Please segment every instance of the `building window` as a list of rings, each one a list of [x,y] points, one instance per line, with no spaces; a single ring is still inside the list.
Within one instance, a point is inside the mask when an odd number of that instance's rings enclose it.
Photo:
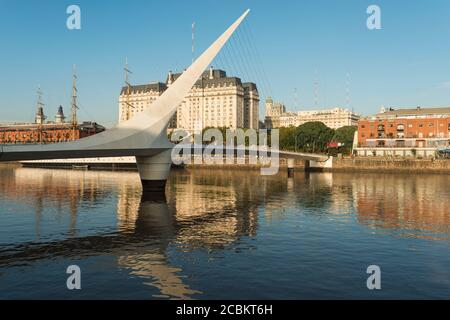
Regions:
[[[396,140],[395,145],[396,143],[396,147],[405,147],[405,141],[403,140]]]

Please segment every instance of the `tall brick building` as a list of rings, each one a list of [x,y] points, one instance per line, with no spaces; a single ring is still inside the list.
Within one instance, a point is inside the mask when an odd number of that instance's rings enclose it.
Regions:
[[[7,125],[0,125],[0,144],[17,144],[40,143],[49,143],[64,142],[76,140],[104,131],[104,127],[94,122],[82,122],[84,123],[74,125],[71,123],[64,122],[65,117],[61,105],[59,108],[54,122],[45,122],[46,116],[45,118],[43,107],[40,106],[37,111],[34,123],[22,123]]]

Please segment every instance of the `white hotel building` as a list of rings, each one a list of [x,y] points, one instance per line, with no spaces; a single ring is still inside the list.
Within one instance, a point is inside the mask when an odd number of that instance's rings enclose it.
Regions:
[[[318,110],[314,110],[294,112],[286,112],[284,105],[277,103],[273,103],[272,99],[268,98],[266,102],[266,125],[271,123],[273,128],[280,127],[298,126],[308,122],[313,122],[317,121],[323,123],[330,128],[335,129],[346,126],[357,126],[360,116],[353,112],[343,108],[337,108]]]
[[[259,125],[259,93],[255,83],[242,83],[240,78],[227,76],[224,70],[211,69],[203,73],[177,110],[169,126],[172,129],[177,128],[192,131],[201,130],[207,127],[247,128],[258,129]],[[119,121],[123,121],[148,108],[182,73],[173,74],[170,72],[164,84],[160,82],[142,85],[123,87],[119,99]]]

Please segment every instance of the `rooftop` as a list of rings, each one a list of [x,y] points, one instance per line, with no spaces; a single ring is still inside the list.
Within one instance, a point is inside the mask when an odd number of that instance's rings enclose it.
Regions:
[[[0,124],[0,131],[23,130],[31,130],[43,128],[44,129],[66,129],[71,128],[71,123],[60,123],[48,122],[43,124],[29,123],[2,124]],[[99,130],[104,131],[105,127],[94,122],[89,121],[85,121],[78,124],[77,128],[82,130],[91,129],[97,128]]]
[[[138,93],[146,93],[152,91],[158,92],[162,92],[166,90],[167,88],[166,84],[161,82],[155,82],[153,83],[141,85],[131,85],[130,88],[130,92],[131,94]],[[128,88],[127,86],[123,86],[121,91],[121,95],[126,93]]]
[[[430,108],[416,107],[418,108],[413,108],[397,109],[397,110],[390,108],[389,110],[388,108],[386,112],[380,112],[377,116],[416,116],[423,115],[421,116],[430,115],[449,115],[450,117],[450,107],[436,107]]]
[[[229,77],[224,70],[218,69],[210,69],[205,71],[204,71],[199,79],[195,84],[195,87],[199,88],[206,87],[212,85],[226,85],[230,84],[241,87],[245,90],[258,91],[256,83],[248,82],[242,83],[241,79],[237,77]],[[146,93],[151,91],[160,92],[164,92],[171,83],[175,81],[180,77],[182,73],[174,73],[170,72],[166,78],[165,83],[161,82],[156,82],[148,84],[140,85],[130,85],[130,94],[142,93]],[[121,91],[121,95],[126,94],[128,87],[124,86]]]
[[[375,120],[405,118],[420,118],[437,117],[441,118],[450,117],[450,107],[433,107],[427,108],[423,107],[409,108],[401,108],[397,109],[391,108],[385,108],[383,107],[380,112],[374,115],[367,116],[363,119],[370,120]]]

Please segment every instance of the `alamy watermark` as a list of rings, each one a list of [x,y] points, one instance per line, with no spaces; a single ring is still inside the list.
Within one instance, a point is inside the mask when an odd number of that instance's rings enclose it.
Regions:
[[[261,175],[274,175],[278,173],[279,169],[279,129],[273,129],[269,132],[265,129],[261,129],[257,131],[253,129],[240,129],[232,130],[228,129],[224,132],[216,128],[209,128],[201,132],[197,132],[192,134],[185,130],[181,129],[175,130],[170,136],[170,140],[176,144],[172,152],[172,162],[179,165],[182,164],[240,164],[261,165]]]
[[[67,267],[66,272],[66,273],[71,275],[67,278],[66,284],[68,290],[81,290],[81,270],[79,266],[75,265],[71,265]]]
[[[381,9],[379,5],[372,4],[367,7],[366,12],[369,16],[366,21],[366,25],[369,30],[381,30]],[[66,27],[70,30],[81,30],[81,10],[80,6],[76,5],[71,5],[67,7],[66,12],[69,16],[67,18],[66,23]]]
[[[380,30],[381,28],[381,8],[377,5],[371,5],[367,8],[366,13],[370,15],[369,16],[366,21],[366,25],[369,30]]]
[[[371,265],[367,267],[366,273],[370,275],[366,281],[366,285],[369,290],[381,290],[381,270],[379,266],[375,265]]]
[[[77,5],[71,5],[67,7],[66,12],[69,16],[67,18],[66,23],[66,27],[70,30],[80,30],[81,28],[81,8]]]

